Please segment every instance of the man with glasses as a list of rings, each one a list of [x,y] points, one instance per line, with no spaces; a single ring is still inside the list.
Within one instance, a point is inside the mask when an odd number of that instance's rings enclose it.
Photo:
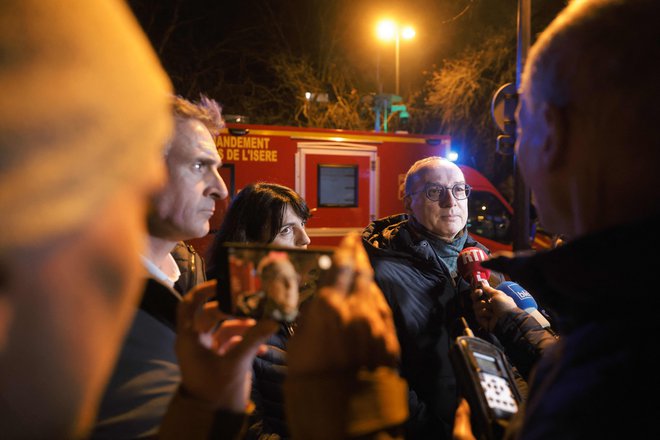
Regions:
[[[401,374],[408,381],[410,388],[409,398],[410,418],[406,428],[406,439],[450,438],[456,404],[456,380],[447,354],[452,335],[450,331],[459,315],[458,301],[463,290],[469,291],[469,285],[457,276],[457,256],[462,249],[474,246],[488,250],[469,236],[466,228],[470,188],[458,166],[441,157],[428,157],[413,164],[406,175],[404,205],[407,213],[376,220],[363,231],[363,241],[375,271],[376,282],[383,291],[392,310],[401,348]]]

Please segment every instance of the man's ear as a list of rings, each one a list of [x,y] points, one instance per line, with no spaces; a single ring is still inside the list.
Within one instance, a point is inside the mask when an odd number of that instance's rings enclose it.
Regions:
[[[412,197],[409,195],[407,195],[403,197],[404,207],[407,213],[411,213],[412,212],[411,205],[412,201]]]
[[[6,349],[6,348],[12,326],[14,311],[14,306],[11,300],[11,293],[9,292],[8,265],[0,258],[0,358]]]
[[[0,292],[0,357],[5,351],[9,338],[10,331],[11,331],[14,313],[13,306],[11,302],[4,292]]]
[[[567,145],[569,134],[569,127],[567,114],[565,109],[553,105],[547,104],[543,112],[546,124],[546,137],[542,151],[542,162],[548,170],[553,170],[562,166],[565,162],[567,158]]]

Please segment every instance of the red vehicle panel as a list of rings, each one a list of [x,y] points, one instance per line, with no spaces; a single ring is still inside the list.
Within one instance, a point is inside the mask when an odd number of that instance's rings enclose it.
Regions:
[[[313,245],[336,245],[349,231],[360,231],[373,219],[403,212],[403,181],[408,168],[416,161],[427,156],[446,156],[450,149],[452,139],[444,135],[419,135],[236,124],[227,124],[227,128],[216,138],[216,144],[223,161],[222,176],[228,187],[231,197],[250,182],[263,181],[278,183],[295,189],[307,202],[314,215],[306,227]],[[472,168],[461,166],[467,181],[473,188],[473,194],[470,198],[470,218],[468,224],[471,233],[492,250],[511,249],[511,206],[485,177]],[[219,228],[227,202],[219,204],[211,223],[212,233]],[[190,242],[204,256],[212,238],[211,234]]]

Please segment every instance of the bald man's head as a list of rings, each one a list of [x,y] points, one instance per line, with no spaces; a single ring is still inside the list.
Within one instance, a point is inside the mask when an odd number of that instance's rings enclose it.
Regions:
[[[463,173],[457,165],[441,157],[430,157],[421,160],[412,165],[406,176],[404,205],[407,211],[415,220],[433,234],[447,241],[451,241],[459,235],[465,228],[468,217],[468,203],[469,187],[467,187]]]

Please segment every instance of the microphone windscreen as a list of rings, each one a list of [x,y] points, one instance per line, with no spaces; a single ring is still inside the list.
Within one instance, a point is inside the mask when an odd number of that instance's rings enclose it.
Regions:
[[[488,259],[488,256],[485,251],[477,247],[467,247],[460,252],[457,259],[457,270],[461,277],[473,285],[475,285],[482,281],[488,284],[488,280],[491,274],[490,270],[482,267],[480,263]]]
[[[497,286],[497,290],[502,291],[512,298],[518,307],[524,310],[531,308],[538,309],[538,305],[535,300],[529,292],[517,283],[510,281],[506,281]]]
[[[551,326],[549,322],[538,310],[538,304],[529,292],[517,283],[510,281],[506,281],[498,285],[496,289],[501,291],[514,300],[517,307],[530,314],[542,327],[546,328]]]

